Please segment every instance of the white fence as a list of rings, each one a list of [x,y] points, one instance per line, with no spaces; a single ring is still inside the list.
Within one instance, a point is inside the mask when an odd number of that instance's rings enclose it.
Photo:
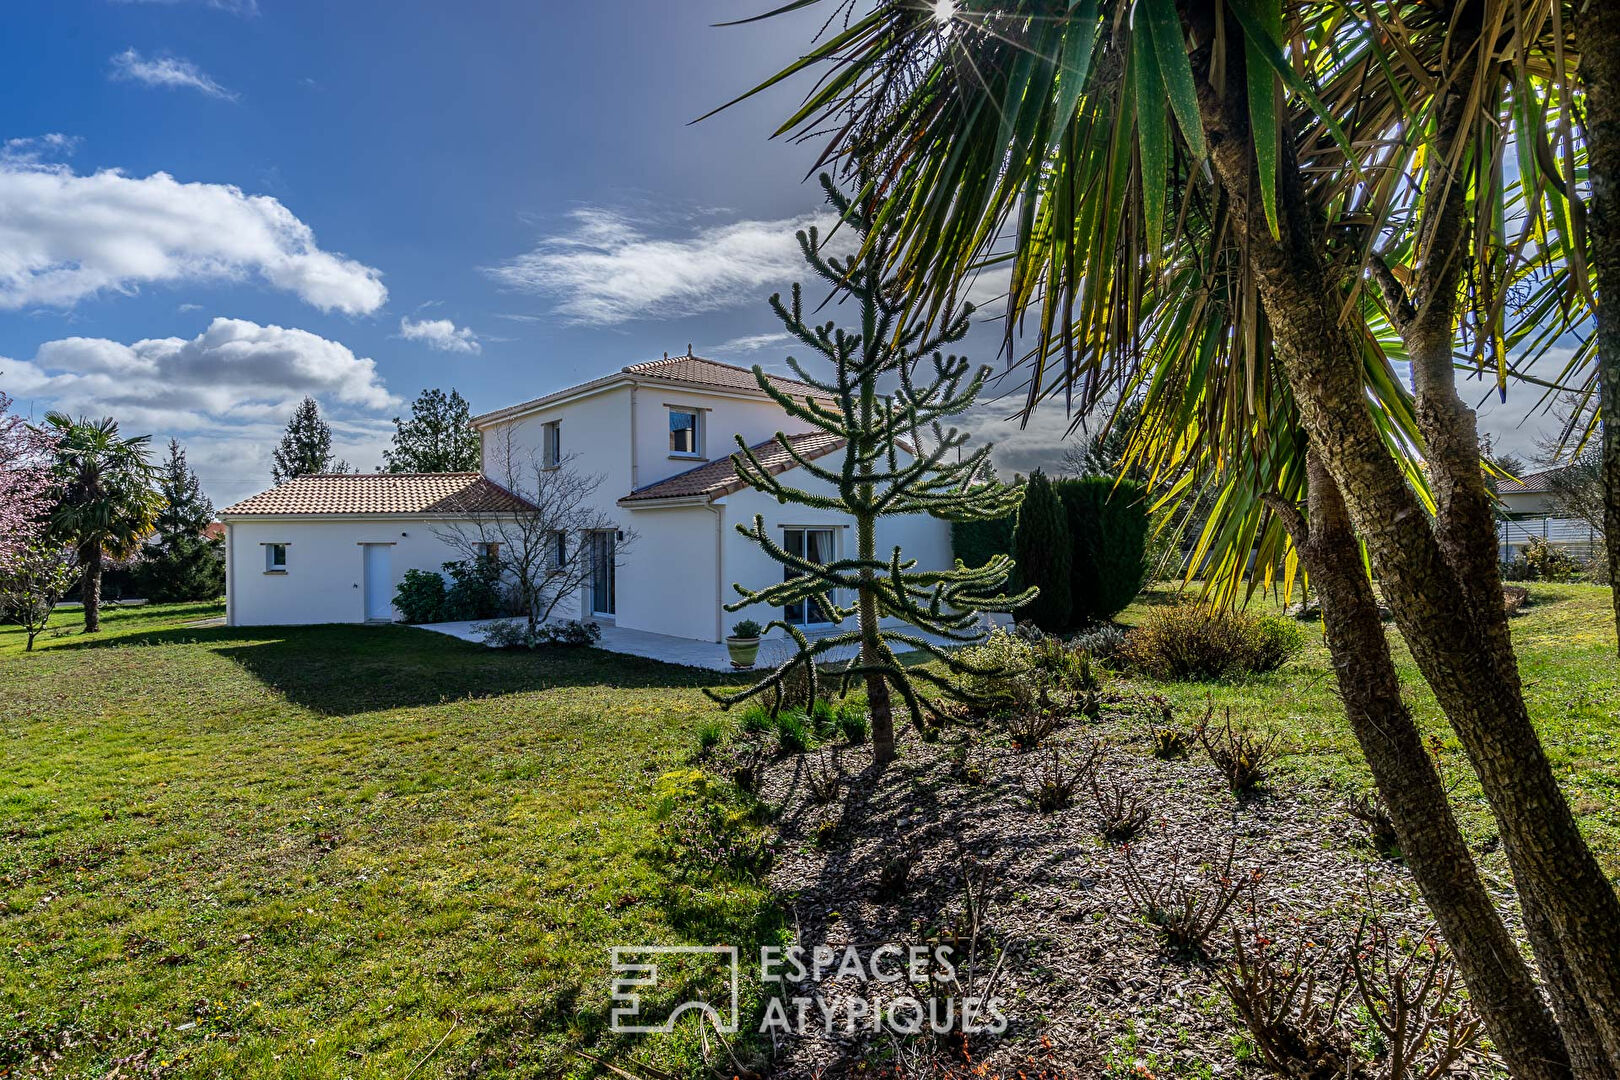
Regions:
[[[1602,540],[1598,533],[1586,522],[1575,519],[1548,516],[1508,520],[1498,522],[1498,541],[1501,559],[1505,562],[1513,560],[1531,539],[1541,539],[1554,546],[1562,548],[1579,557],[1589,557],[1602,546]]]

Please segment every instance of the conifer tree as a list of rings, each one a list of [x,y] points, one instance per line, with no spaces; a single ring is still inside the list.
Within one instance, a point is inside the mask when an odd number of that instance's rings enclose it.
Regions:
[[[168,457],[159,468],[156,485],[166,504],[156,517],[156,539],[134,571],[137,588],[147,600],[167,602],[215,599],[224,592],[224,568],[223,541],[210,540],[204,531],[214,518],[214,507],[202,490],[196,472],[189,467],[183,447],[171,437]]]
[[[430,388],[422,392],[412,405],[410,420],[394,417],[396,427],[392,448],[384,451],[387,471],[395,473],[429,473],[477,471],[481,464],[481,441],[479,433],[471,427],[469,405],[453,388],[447,396],[440,388]]]
[[[1028,481],[1014,536],[1014,556],[1017,562],[1019,582],[1026,587],[1038,587],[1038,594],[1017,613],[1020,618],[1032,621],[1042,630],[1052,633],[1068,630],[1072,606],[1070,577],[1072,556],[1072,545],[1066,508],[1042,470],[1036,469]]]
[[[318,405],[312,397],[305,397],[288,422],[285,434],[273,454],[272,469],[274,483],[280,484],[300,476],[321,473],[351,471],[348,462],[333,459],[331,447],[332,435],[329,425],[320,417]]]
[[[753,369],[758,385],[792,417],[843,441],[841,451],[811,458],[780,432],[775,439],[807,480],[822,480],[830,495],[790,486],[763,464],[740,436],[732,459],[743,481],[785,503],[848,514],[855,521],[855,550],[824,564],[789,552],[768,534],[762,517],[737,528],[791,573],[784,581],[756,591],[734,584],[742,599],[726,606],[729,612],[752,606],[816,605],[837,625],[854,616],[856,628],[811,640],[782,617],[770,622],[793,638],[798,652],[754,686],[733,695],[714,695],[726,706],[768,691],[779,709],[784,678],[798,666],[816,693],[816,657],[841,647],[860,647],[841,674],[844,688],[856,677],[865,679],[876,761],[883,764],[894,757],[891,688],[903,698],[913,723],[921,729],[935,707],[917,692],[920,681],[959,701],[966,695],[949,677],[898,663],[891,642],[917,648],[941,660],[953,674],[976,670],[918,632],[966,644],[981,639],[980,613],[1010,611],[1030,598],[1002,593],[1014,561],[998,554],[981,566],[922,571],[898,547],[879,555],[874,531],[880,516],[923,514],[954,522],[998,518],[1016,509],[1023,487],[996,481],[989,467],[990,444],[961,455],[969,436],[941,423],[971,407],[990,370],[940,350],[966,336],[972,307],[946,314],[934,327],[904,321],[906,312],[896,284],[883,276],[892,247],[888,234],[873,231],[870,205],[855,205],[823,174],[821,182],[840,218],[865,244],[847,260],[827,255],[817,228],[797,233],[805,261],[832,288],[835,299],[855,301],[861,314],[858,332],[804,322],[800,285],[793,285],[791,305],[772,295],[770,306],[791,334],[833,366],[831,377],[815,376],[790,355],[787,363],[818,395],[796,397],[778,388],[758,365]],[[898,617],[905,628],[882,628],[885,617]]]

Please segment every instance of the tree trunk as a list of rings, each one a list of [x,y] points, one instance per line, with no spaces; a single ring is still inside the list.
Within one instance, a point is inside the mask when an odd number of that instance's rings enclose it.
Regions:
[[[863,584],[859,594],[858,623],[861,635],[861,665],[866,668],[865,677],[875,762],[880,765],[890,763],[896,755],[891,692],[882,670],[888,663],[879,633],[879,613],[876,590],[863,585],[874,577],[869,565],[864,565],[859,574]],[[870,515],[858,515],[857,520],[857,557],[865,564],[875,559],[875,523]]]
[[[79,552],[82,569],[81,588],[84,616],[84,632],[95,633],[100,631],[100,599],[102,568],[100,543],[90,544],[81,545]]]
[[[1604,421],[1602,440],[1604,500],[1604,531],[1610,583],[1614,588],[1614,610],[1620,623],[1620,423],[1613,418],[1620,417],[1620,4],[1599,1],[1591,4],[1577,26],[1582,46],[1579,72],[1586,89],[1586,132],[1591,200],[1590,230],[1594,288],[1597,297],[1596,328],[1601,414]]]
[[[1569,1060],[1560,1034],[1483,883],[1453,815],[1445,788],[1422,744],[1421,736],[1404,701],[1373,594],[1342,498],[1318,455],[1311,451],[1308,458],[1309,524],[1290,506],[1278,506],[1320,600],[1324,628],[1346,714],[1389,813],[1404,858],[1455,957],[1472,1000],[1494,1045],[1515,1077],[1554,1080],[1570,1076]]]
[[[1248,205],[1247,193],[1259,189],[1240,73],[1228,72],[1224,98],[1204,81],[1199,98],[1217,175],[1229,199],[1237,234],[1244,240],[1277,351],[1313,445],[1340,489],[1357,532],[1367,542],[1403,636],[1475,766],[1499,823],[1506,851],[1525,893],[1545,901],[1553,937],[1580,989],[1610,1063],[1620,1062],[1620,903],[1574,821],[1525,709],[1517,675],[1502,668],[1490,631],[1471,618],[1470,598],[1443,554],[1427,515],[1384,444],[1366,402],[1360,348],[1340,320],[1341,294],[1315,250],[1312,217],[1288,141],[1278,179],[1282,239],[1273,239],[1262,216]]]

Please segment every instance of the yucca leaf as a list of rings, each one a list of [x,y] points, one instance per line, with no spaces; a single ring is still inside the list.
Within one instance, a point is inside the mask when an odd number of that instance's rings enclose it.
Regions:
[[[1198,106],[1196,86],[1181,21],[1174,0],[1137,0],[1135,33],[1147,32],[1151,39],[1166,94],[1191,155],[1200,161],[1207,157],[1205,134]]]

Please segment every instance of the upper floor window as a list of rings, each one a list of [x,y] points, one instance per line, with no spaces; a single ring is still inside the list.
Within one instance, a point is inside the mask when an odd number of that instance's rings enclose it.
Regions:
[[[268,543],[264,545],[265,555],[265,569],[267,573],[285,572],[287,568],[287,551],[288,545],[284,543]]]
[[[703,414],[701,410],[670,407],[669,412],[670,453],[676,455],[700,457],[703,453],[702,424]]]
[[[543,429],[543,436],[542,463],[545,468],[557,468],[561,462],[560,421],[552,421],[544,424]]]

